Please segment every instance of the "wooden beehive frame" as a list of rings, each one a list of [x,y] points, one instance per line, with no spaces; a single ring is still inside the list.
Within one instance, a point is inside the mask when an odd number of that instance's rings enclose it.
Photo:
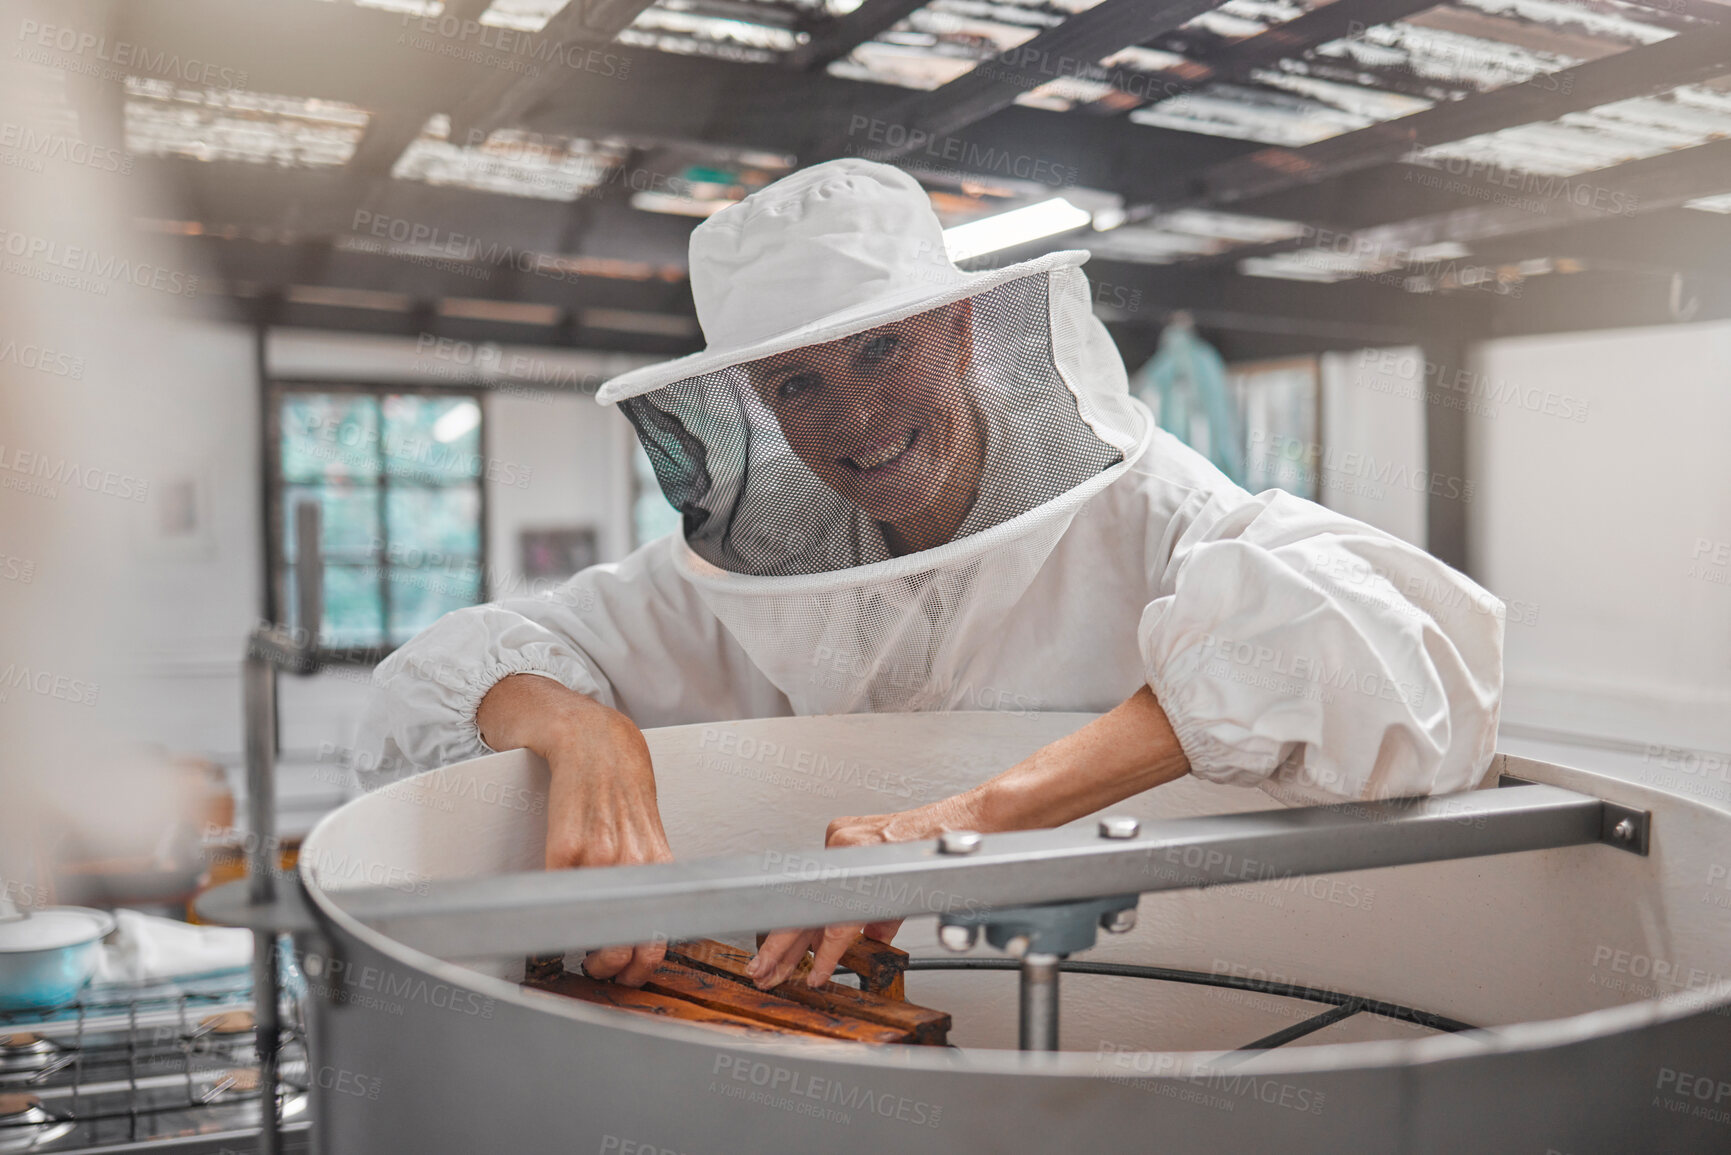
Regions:
[[[654,1015],[759,1038],[796,1038],[838,1040],[874,1044],[945,1045],[952,1020],[947,1013],[905,1002],[906,951],[861,936],[842,957],[841,967],[859,976],[860,989],[829,982],[814,988],[805,984],[811,958],[805,959],[787,981],[768,991],[758,990],[744,971],[752,953],[709,939],[672,943],[664,961],[641,988],[632,988],[566,971],[560,958],[532,958],[526,963],[525,987],[631,1012]]]

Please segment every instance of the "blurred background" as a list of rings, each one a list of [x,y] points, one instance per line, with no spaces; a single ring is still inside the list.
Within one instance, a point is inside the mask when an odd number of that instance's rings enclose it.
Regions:
[[[1731,7],[1711,0],[1103,0],[62,0],[0,5],[0,727],[6,739],[0,875],[12,900],[181,905],[241,843],[233,808],[244,801],[241,658],[262,621],[316,631],[325,669],[279,684],[281,831],[290,838],[355,790],[353,736],[377,658],[450,608],[549,588],[587,564],[615,560],[674,525],[623,417],[592,402],[607,376],[701,347],[685,273],[686,238],[697,221],[802,165],[849,154],[901,164],[926,185],[958,260],[982,269],[1058,248],[1088,248],[1097,309],[1159,419],[1252,490],[1278,485],[1391,531],[1463,569],[1508,603],[1504,747],[1659,781],[1717,803],[1731,790]],[[319,623],[295,621],[293,514],[303,498],[321,506],[325,611]]]

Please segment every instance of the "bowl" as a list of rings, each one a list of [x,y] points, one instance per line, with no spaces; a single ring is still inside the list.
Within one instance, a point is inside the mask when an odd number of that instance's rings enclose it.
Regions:
[[[107,912],[84,907],[62,906],[27,912],[20,917],[0,921],[0,1011],[51,1009],[73,1001],[97,968],[101,939],[114,929],[115,921]]]

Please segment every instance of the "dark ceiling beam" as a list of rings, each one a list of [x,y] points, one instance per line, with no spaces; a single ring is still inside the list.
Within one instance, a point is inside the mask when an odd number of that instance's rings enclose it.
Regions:
[[[274,327],[314,329],[417,338],[424,334],[467,342],[583,349],[601,352],[642,354],[659,358],[671,358],[693,351],[692,344],[652,336],[564,325],[547,327],[431,315],[421,308],[405,312],[345,308],[285,301],[274,306],[269,323]],[[194,306],[208,315],[224,319],[237,319],[254,316],[254,299],[209,295]],[[438,384],[436,378],[415,381],[421,386]]]
[[[1087,268],[1095,283],[1126,288],[1113,299],[1131,304],[1114,317],[1115,328],[1159,328],[1176,308],[1190,309],[1205,326],[1295,341],[1295,347],[1360,347],[1411,342],[1439,324],[1475,334],[1481,325],[1471,307],[1480,302],[1421,298],[1364,284],[1324,286],[1238,277],[1225,270],[1189,274],[1096,259]],[[381,253],[332,250],[315,273],[302,264],[302,246],[206,236],[171,239],[181,267],[195,271],[219,262],[223,281],[257,291],[300,285],[392,294],[431,305],[442,299],[489,299],[550,306],[563,310],[610,309],[684,317],[693,315],[687,284],[594,277],[555,278],[520,274],[517,269],[410,260]]]
[[[450,71],[438,67],[438,57],[429,55],[414,62],[415,71],[421,75],[415,92],[425,94],[418,100],[411,99],[373,112],[351,159],[344,168],[344,186],[331,197],[325,208],[344,213],[352,206],[374,206],[388,196],[392,170],[405,151],[419,139],[429,117],[449,110],[455,98],[450,91],[439,87],[440,81],[450,79]],[[492,0],[447,0],[442,16],[462,23],[475,24]]]
[[[1662,280],[1610,279],[1584,275],[1531,281],[1520,299],[1500,299],[1490,327],[1470,330],[1464,340],[1731,319],[1731,293],[1690,291],[1680,303],[1688,314],[1674,316],[1667,285]],[[422,313],[391,312],[288,303],[281,306],[281,323],[313,328],[413,336],[425,332],[454,339],[554,347],[573,347],[674,356],[691,351],[693,345],[647,335],[512,324]],[[1427,336],[1440,330],[1326,322],[1272,312],[1204,308],[1193,315],[1200,330],[1232,361],[1315,352],[1426,343]],[[1132,322],[1107,322],[1131,369],[1154,352],[1159,326],[1171,314],[1168,309],[1158,315],[1138,313]],[[247,303],[212,293],[203,293],[189,304],[227,316]]]
[[[1514,126],[1553,120],[1567,113],[1710,79],[1731,71],[1731,25],[1714,25],[1683,33],[1657,44],[1636,48],[1561,71],[1433,107],[1425,111],[1298,148],[1264,148],[1198,172],[1180,172],[1164,183],[1140,210],[1142,214],[1189,204],[1229,205],[1374,166],[1395,163],[1412,151]]]
[[[1162,71],[1139,78],[1136,95],[1145,95],[1151,102],[1170,98],[1213,84],[1245,79],[1254,71],[1303,54],[1316,47],[1347,36],[1364,28],[1393,22],[1434,5],[1434,0],[1333,0],[1295,18],[1229,45],[1213,58],[1197,61],[1183,71]]]
[[[1583,274],[1530,281],[1519,298],[1498,298],[1486,324],[1460,328],[1460,341],[1731,319],[1731,291],[1711,286],[1693,287],[1677,301],[1663,278],[1607,277]],[[558,326],[533,326],[438,315],[427,309],[398,312],[283,303],[272,323],[311,328],[408,336],[426,333],[459,340],[678,356],[695,345],[652,336]],[[1231,361],[1415,343],[1436,350],[1447,328],[1338,323],[1268,309],[1259,312],[1249,306],[1199,309],[1194,316],[1200,330]],[[1154,352],[1159,328],[1173,310],[1149,308],[1107,325],[1132,370]],[[185,306],[225,320],[249,317],[252,300],[202,292]]]
[[[1707,221],[1691,225],[1689,216],[1710,216],[1674,209],[1699,196],[1726,191],[1731,178],[1731,139],[1568,178],[1542,178],[1528,191],[1553,190],[1543,212],[1512,205],[1480,205],[1339,235],[1340,250],[1390,256],[1447,240],[1467,245],[1471,255],[1455,263],[1461,266],[1508,264],[1534,256],[1581,257],[1607,275],[1586,277],[1544,276],[1526,279],[1515,297],[1472,288],[1446,293],[1410,294],[1387,278],[1350,280],[1329,285],[1235,276],[1232,269],[1246,256],[1288,251],[1316,244],[1319,238],[1241,249],[1209,261],[1146,267],[1097,259],[1088,266],[1092,279],[1140,292],[1148,304],[1227,312],[1229,301],[1255,301],[1274,283],[1301,290],[1321,321],[1349,318],[1378,325],[1409,326],[1421,344],[1438,344],[1438,334],[1455,346],[1508,331],[1511,325],[1546,331],[1600,327],[1614,315],[1621,285],[1640,286],[1647,297],[1665,297],[1664,310],[1655,304],[1630,314],[1649,324],[1681,321],[1688,307],[1666,281],[1665,261],[1686,262],[1697,278],[1682,284],[1712,302],[1724,296],[1731,275],[1715,257],[1731,249],[1731,222]],[[1572,322],[1523,300],[1530,292],[1541,298],[1593,303],[1592,318]],[[1437,268],[1421,264],[1388,276],[1396,279]]]
[[[299,246],[205,236],[169,239],[183,269],[220,268],[220,277],[230,283],[282,287],[290,285],[341,288],[402,295],[416,300],[479,299],[548,306],[566,310],[593,308],[683,316],[692,315],[691,297],[685,283],[596,276],[543,276],[532,273],[512,276],[519,271],[509,266],[417,261],[382,253],[333,250],[317,270],[296,264]]]
[[[1484,199],[1469,198],[1466,206],[1360,229],[1344,230],[1313,226],[1297,238],[1244,247],[1167,266],[1178,276],[1207,269],[1235,267],[1247,259],[1316,248],[1404,263],[1412,250],[1451,241],[1472,251],[1488,241],[1537,235],[1571,225],[1602,224],[1674,208],[1688,201],[1731,190],[1731,140],[1722,140],[1569,177],[1508,173],[1498,182],[1483,184]],[[1430,275],[1445,269],[1450,262],[1418,263],[1410,271]],[[1541,244],[1532,244],[1531,255],[1568,255]],[[1474,254],[1451,263],[1468,266],[1490,263]],[[1510,175],[1520,178],[1512,185],[1505,182]],[[1531,204],[1494,202],[1499,198]]]
[[[1072,75],[1123,48],[1147,42],[1218,6],[1216,0],[1106,0],[1094,7],[1071,16],[1019,46],[982,62],[970,71],[931,92],[908,97],[888,113],[888,119],[926,138],[953,136],[1014,103],[1016,96],[1060,75]],[[884,150],[879,159],[890,160],[906,154],[910,149],[891,147]]]
[[[1107,0],[1018,46],[980,63],[975,69],[932,92],[906,98],[886,116],[922,139],[952,136],[1013,105],[1017,96],[1060,77],[1080,76],[1124,88],[1124,106],[1180,95],[1211,83],[1241,79],[1256,70],[1348,34],[1355,25],[1371,25],[1395,20],[1428,6],[1431,0],[1336,0],[1231,46],[1212,59],[1197,62],[1191,69],[1150,75],[1138,73],[1131,82],[1099,66],[1099,61],[1122,49],[1147,42],[1218,6],[1210,0],[1187,0],[1158,4],[1145,0]],[[912,149],[890,147],[879,152],[881,159],[899,159]]]
[[[1676,277],[1659,273],[1590,270],[1577,275],[1540,277],[1526,282],[1519,297],[1500,301],[1490,337],[1593,331],[1731,320],[1731,278]]]
[[[1232,212],[1340,228],[1363,228],[1473,204],[1468,194],[1454,187],[1451,180],[1437,180],[1437,170],[1422,166],[1398,163],[1347,173],[1320,183],[1299,186],[1232,206]]]
[[[614,41],[654,0],[569,0],[551,17],[524,53],[526,61],[538,62],[540,66],[519,72],[497,70],[452,112],[452,140],[480,139],[499,127],[515,127],[528,110],[557,93],[570,73],[584,71],[592,61],[588,49]],[[602,60],[596,70],[605,70],[606,60]],[[569,54],[574,50],[578,55],[575,64]]]
[[[867,0],[852,12],[814,28],[807,43],[787,54],[782,62],[784,67],[800,71],[810,71],[822,68],[831,62],[846,56],[857,47],[883,33],[925,5],[928,0]]]
[[[1100,301],[1134,300],[1134,307],[1112,315],[1119,323],[1161,325],[1171,310],[1182,309],[1223,318],[1233,315],[1280,319],[1286,328],[1262,326],[1255,331],[1323,336],[1366,344],[1390,344],[1420,340],[1435,332],[1447,332],[1469,341],[1488,331],[1489,310],[1494,307],[1489,293],[1412,295],[1380,284],[1358,281],[1324,284],[1241,276],[1228,267],[1193,271],[1182,265],[1152,266],[1095,258],[1084,267]]]
[[[795,155],[801,165],[848,155],[876,156],[889,142],[904,140],[905,126],[892,118],[892,108],[908,94],[900,87],[839,79],[820,72],[802,74],[755,66],[642,51],[625,79],[583,73],[567,77],[558,99],[527,113],[520,126],[532,132],[581,136],[610,135],[669,143],[696,142]],[[1158,184],[1173,167],[1196,168],[1247,152],[1245,142],[1016,106],[971,127],[965,135],[936,139],[903,157],[900,164],[939,176],[1002,183],[1020,179],[1056,185],[1078,184],[1134,197]]]
[[[1487,264],[1506,264],[1539,257],[1573,258],[1592,268],[1642,271],[1657,275],[1679,274],[1731,281],[1731,215],[1677,208],[1580,225],[1567,226],[1538,236],[1519,234],[1487,241],[1473,247],[1474,258]]]
[[[1356,231],[1339,245],[1344,249],[1391,257],[1420,247],[1449,242],[1470,246],[1494,239],[1544,232],[1571,224],[1614,221],[1678,206],[1685,202],[1731,188],[1731,140],[1722,140],[1570,177],[1533,176],[1509,191],[1511,196],[1536,202],[1534,208],[1521,204],[1481,204]]]
[[[870,109],[874,89],[887,88],[834,80],[823,73],[806,76],[755,65],[644,52],[634,54],[632,67],[624,78],[577,72],[565,77],[557,101],[549,101],[525,113],[519,126],[536,133],[581,136],[613,135],[639,141],[671,144],[695,142],[779,152],[804,151],[807,131],[801,127],[809,118],[834,118],[854,106]]]
[[[386,198],[369,208],[319,207],[332,204],[347,187],[341,170],[280,169],[262,165],[142,158],[135,165],[134,180],[154,189],[138,216],[199,221],[211,233],[233,225],[243,230],[272,230],[296,239],[347,237],[379,243],[410,241],[455,253],[470,247],[488,250],[573,255],[567,248],[572,204],[523,196],[509,198],[465,188],[433,186],[419,181],[391,181]],[[693,218],[640,212],[623,203],[596,197],[588,205],[593,225],[581,256],[683,269]]]
[[[495,299],[572,309],[610,308],[690,317],[692,310],[688,283],[601,277],[543,277],[507,266],[407,259],[383,253],[332,250],[315,270],[304,263],[304,246],[205,236],[169,239],[180,255],[180,266],[194,270],[221,261],[221,276],[230,281],[269,286],[308,285],[347,288],[435,301],[446,298]],[[1425,318],[1435,316],[1435,302],[1380,292],[1370,285],[1314,286],[1278,281],[1254,282],[1249,289],[1232,290],[1230,272],[1175,274],[1167,269],[1096,260],[1087,267],[1093,281],[1124,286],[1141,294],[1124,323],[1160,325],[1177,307],[1209,312],[1220,327],[1238,326],[1247,331],[1328,338],[1337,342],[1386,343],[1417,331]]]
[[[1187,314],[1198,327],[1225,332],[1260,335],[1276,343],[1286,342],[1309,348],[1357,348],[1398,345],[1415,339],[1419,331],[1410,325],[1386,324],[1251,312],[1222,308],[1158,306],[1144,311],[1139,309],[1135,318],[1119,317],[1108,323],[1110,328],[1122,329],[1129,323],[1162,327],[1179,313]]]
[[[1343,344],[1326,338],[1278,335],[1217,328],[1198,322],[1198,333],[1217,350],[1229,366],[1255,362],[1279,360],[1382,346],[1362,343]],[[1125,363],[1132,364],[1128,350]]]
[[[438,57],[429,56],[417,71],[428,74],[416,88],[429,94],[420,102],[408,102],[374,113],[347,168],[357,181],[371,181],[381,177],[387,178],[397,159],[419,136],[428,118],[437,113],[449,111],[448,102],[454,94],[440,85],[452,78],[449,70],[437,67]],[[465,23],[476,23],[490,5],[492,0],[446,0],[442,17]]]

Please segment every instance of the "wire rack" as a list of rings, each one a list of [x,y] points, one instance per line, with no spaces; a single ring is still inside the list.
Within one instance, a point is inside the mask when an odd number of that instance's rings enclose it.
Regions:
[[[0,1119],[0,1150],[10,1149],[30,1129],[55,1124],[61,1134],[72,1125],[125,1123],[126,1137],[135,1139],[152,1132],[151,1118],[218,1107],[233,1115],[244,1108],[255,1115],[266,1091],[257,1082],[250,973],[243,970],[179,979],[174,982],[89,986],[75,1002],[49,1011],[0,1012],[0,1035],[12,1045],[0,1047],[0,1092],[26,1092],[41,1109]],[[291,1003],[283,1038],[282,1089],[293,1095],[306,1089],[305,1034],[297,1003]]]

